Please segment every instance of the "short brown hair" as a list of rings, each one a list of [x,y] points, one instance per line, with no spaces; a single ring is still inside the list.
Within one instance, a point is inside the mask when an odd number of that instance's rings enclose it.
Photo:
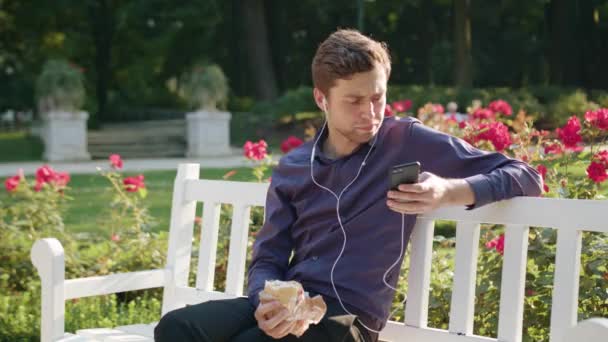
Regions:
[[[319,46],[313,59],[312,66],[312,75],[314,87],[319,88],[327,97],[330,88],[333,87],[337,79],[347,79],[355,73],[367,72],[373,69],[376,63],[379,63],[385,70],[388,80],[391,70],[391,64],[390,57],[387,46],[384,42],[378,42],[366,36],[355,30],[349,29],[340,29],[332,34],[324,41]]]

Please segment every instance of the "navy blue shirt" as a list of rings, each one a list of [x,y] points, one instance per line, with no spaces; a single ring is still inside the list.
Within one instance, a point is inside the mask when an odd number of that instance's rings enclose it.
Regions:
[[[465,179],[471,186],[475,196],[475,203],[471,208],[516,196],[538,196],[541,192],[542,180],[537,171],[524,162],[508,158],[502,154],[482,151],[462,140],[434,130],[411,118],[400,119],[392,117],[385,119],[377,134],[377,140],[359,177],[345,192],[340,201],[340,212],[347,237],[347,246],[334,271],[334,283],[345,306],[368,326],[378,330],[384,327],[389,315],[394,292],[383,283],[382,276],[399,255],[401,247],[401,214],[390,210],[386,203],[389,184],[388,169],[394,165],[417,161],[421,162],[421,171],[427,171],[442,177]],[[252,304],[257,307],[259,301],[258,294],[263,288],[266,280],[295,280],[301,283],[306,291],[332,298],[336,297],[330,281],[330,270],[342,247],[343,234],[336,216],[336,198],[313,183],[310,176],[310,158],[314,139],[285,155],[274,170],[266,201],[264,224],[257,236],[253,248],[253,256],[248,272],[248,295]],[[317,182],[338,194],[355,176],[372,144],[362,144],[349,155],[335,159],[327,158],[321,150],[326,133],[319,141],[315,152],[314,173]],[[405,246],[408,242],[416,219],[416,215],[405,215]],[[400,268],[395,266],[386,281],[395,288]]]

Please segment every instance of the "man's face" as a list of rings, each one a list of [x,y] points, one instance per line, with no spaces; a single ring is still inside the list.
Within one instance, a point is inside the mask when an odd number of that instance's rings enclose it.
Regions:
[[[350,79],[337,79],[335,86],[330,89],[327,101],[327,118],[330,134],[339,134],[352,141],[360,144],[368,142],[378,131],[383,118],[386,101],[387,78],[384,69],[378,65],[371,71],[352,75]]]

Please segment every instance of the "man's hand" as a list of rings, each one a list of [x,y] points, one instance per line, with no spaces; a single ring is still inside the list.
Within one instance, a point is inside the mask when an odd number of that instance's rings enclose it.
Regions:
[[[310,324],[307,321],[303,320],[298,320],[300,321],[296,321],[296,323],[291,331],[291,334],[295,335],[297,337],[301,337],[308,329]]]
[[[279,339],[289,334],[296,325],[297,321],[285,321],[289,313],[287,309],[283,307],[279,301],[274,300],[267,302],[260,302],[254,314],[254,316],[258,323],[259,328],[272,338]]]
[[[468,183],[462,179],[445,179],[428,172],[425,172],[420,175],[418,184],[399,184],[398,191],[392,190],[387,193],[387,204],[390,209],[397,212],[407,214],[423,214],[445,205],[468,205],[473,204],[475,200],[473,191]]]

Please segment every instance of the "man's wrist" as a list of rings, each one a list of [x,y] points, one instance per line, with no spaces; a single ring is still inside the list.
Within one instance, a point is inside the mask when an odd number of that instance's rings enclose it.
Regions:
[[[469,206],[475,204],[475,195],[473,190],[470,184],[466,180],[462,179],[446,179],[447,183],[446,200],[446,205],[462,205]]]

